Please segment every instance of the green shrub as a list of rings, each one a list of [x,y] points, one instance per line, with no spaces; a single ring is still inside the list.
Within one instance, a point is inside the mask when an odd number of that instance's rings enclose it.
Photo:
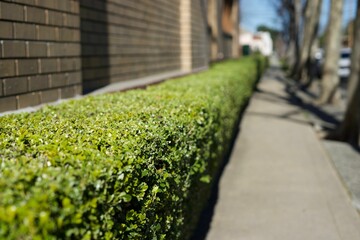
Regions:
[[[5,116],[0,118],[0,155],[1,159],[0,180],[0,239],[16,239],[185,239],[189,237],[199,217],[202,205],[206,202],[210,186],[209,182],[221,163],[224,147],[228,144],[232,131],[240,110],[250,95],[256,76],[257,65],[254,57],[217,64],[208,71],[174,80],[140,90],[86,97],[80,100],[74,100],[54,106],[48,106],[36,112]]]

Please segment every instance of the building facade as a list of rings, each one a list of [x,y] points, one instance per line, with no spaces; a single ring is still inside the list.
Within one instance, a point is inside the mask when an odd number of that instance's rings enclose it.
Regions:
[[[0,112],[11,111],[88,93],[113,83],[133,81],[140,78],[168,73],[189,73],[207,68],[209,62],[238,56],[238,28],[239,16],[238,1],[232,0],[155,0],[151,1],[115,0],[0,0]]]

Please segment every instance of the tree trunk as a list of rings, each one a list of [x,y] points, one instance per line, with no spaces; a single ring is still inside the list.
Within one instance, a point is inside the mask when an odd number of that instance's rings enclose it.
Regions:
[[[359,110],[360,102],[360,64],[359,66],[360,58],[360,0],[358,0],[357,9],[357,13],[355,22],[354,39],[354,45],[352,50],[351,61],[351,73],[349,78],[348,93],[348,104],[346,112],[345,117],[340,127],[340,140],[347,141],[358,146],[359,146],[360,126],[360,108]]]
[[[286,52],[286,60],[289,67],[294,66],[296,63],[296,58],[297,60],[296,53],[296,44],[294,40],[292,39],[290,39],[290,40],[287,47]]]
[[[321,12],[322,0],[308,0],[306,4],[305,10],[304,23],[304,28],[302,41],[300,57],[298,63],[294,72],[294,78],[299,81],[306,83],[307,81],[308,70],[307,66],[311,56],[311,52],[317,35],[319,22],[320,12]]]
[[[320,104],[331,103],[336,90],[339,84],[338,68],[339,54],[340,56],[341,36],[342,17],[343,5],[343,0],[331,0],[331,7],[330,18],[327,37],[328,37],[326,46],[325,47],[325,54],[326,54],[323,73],[323,77],[321,83],[322,90],[319,99],[317,103]]]
[[[292,70],[290,75],[293,76],[295,72],[299,63],[300,55],[300,45],[299,41],[301,29],[300,28],[302,5],[301,0],[294,0],[292,3],[292,11],[290,15],[290,23],[289,23],[291,28],[290,32],[291,36],[291,41],[290,45],[292,53],[293,58],[290,62],[290,66],[292,67]]]

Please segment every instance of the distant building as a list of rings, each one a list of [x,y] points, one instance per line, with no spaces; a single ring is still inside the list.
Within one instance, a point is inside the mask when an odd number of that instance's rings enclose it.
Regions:
[[[242,30],[239,37],[239,44],[242,46],[249,46],[252,52],[259,52],[263,55],[266,56],[270,56],[273,52],[273,42],[271,38],[271,36],[269,32],[262,32],[252,33],[245,30]]]
[[[151,75],[153,81],[163,78],[196,71],[207,68],[210,61],[238,56],[240,46],[237,40],[239,19],[238,0],[155,0],[149,1],[115,0],[41,0],[34,1],[24,0],[12,1],[8,0],[0,0],[0,112],[9,111],[88,93],[114,83],[131,82]]]

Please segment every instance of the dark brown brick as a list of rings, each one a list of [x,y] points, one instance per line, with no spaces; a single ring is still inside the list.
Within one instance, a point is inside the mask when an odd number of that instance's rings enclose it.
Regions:
[[[13,27],[12,23],[8,22],[0,21],[0,38],[6,38],[4,39],[9,38],[13,38]]]
[[[76,71],[77,70],[81,70],[81,66],[82,62],[81,64],[81,59],[79,55],[79,58],[74,58],[74,63]],[[80,55],[80,53],[78,54]]]
[[[73,37],[72,36],[72,31],[71,29],[63,28],[61,29],[60,30],[60,40],[65,41],[72,41]]]
[[[82,79],[81,78],[81,72],[70,72],[72,73],[68,73],[68,84],[70,85],[77,84],[81,83]]]
[[[16,23],[14,24],[15,32],[15,39],[26,39],[31,40],[36,39],[36,26],[33,24]]]
[[[60,0],[62,1],[56,0],[37,0],[37,5],[43,7],[60,11],[69,12],[71,11],[71,5],[69,1],[70,0]]]
[[[71,98],[75,96],[76,94],[76,87],[72,86],[71,87],[61,88],[61,98],[64,99]]]
[[[55,0],[37,0],[37,5],[43,7],[53,9],[57,9],[57,2],[59,1]]]
[[[69,43],[64,46],[65,50],[65,55],[68,56],[72,56],[76,57],[80,56],[81,52],[80,53],[81,49],[80,44],[76,43]]]
[[[21,5],[12,3],[0,2],[0,13],[1,19],[12,20],[19,21],[23,21],[24,19],[24,7]]]
[[[34,5],[35,4],[35,0],[11,0],[14,2],[21,3],[29,5]]]
[[[64,1],[64,0],[62,1],[56,1],[57,3],[57,9],[58,9],[65,12],[71,12],[71,5],[69,0]]]
[[[65,51],[65,45],[61,43],[50,43],[48,44],[49,52],[49,56],[51,57],[55,57],[66,56]]]
[[[70,1],[71,8],[71,12],[74,13],[79,13],[79,1]]]
[[[78,15],[75,15],[67,14],[66,19],[66,26],[72,27],[75,28],[79,28],[80,24],[80,19]]]
[[[67,56],[78,57],[80,56],[80,44],[76,43],[49,43],[49,56],[52,57],[63,57]]]
[[[22,59],[18,60],[18,74],[21,75],[27,75],[34,74],[38,73],[38,61],[34,59],[29,59],[31,60],[25,59]]]
[[[79,58],[63,58],[65,59],[61,59],[61,71],[71,71],[80,70],[81,66],[81,62]]]
[[[6,96],[13,95],[26,92],[28,89],[27,84],[28,86],[28,81],[26,77],[21,77],[19,78],[13,78],[3,79],[3,87],[4,95]]]
[[[15,65],[15,61],[13,60],[0,60],[0,77],[4,77],[15,76],[16,72]]]
[[[82,89],[83,91],[82,86],[80,83],[79,85],[76,85],[74,86],[75,90],[75,96],[79,96],[82,95]]]
[[[43,42],[29,42],[28,44],[28,48],[29,56],[32,57],[46,57],[47,55],[47,43]]]
[[[58,63],[57,59],[41,59],[40,62],[41,69],[41,73],[53,73],[58,71]]]
[[[60,31],[60,40],[64,41],[73,42],[79,42],[80,40],[80,33],[78,29],[61,28]]]
[[[60,99],[59,89],[54,89],[50,90],[42,91],[40,97],[41,95],[41,102],[43,103],[47,103],[57,101],[59,99]]]
[[[65,86],[69,83],[67,83],[67,78],[66,74],[62,73],[60,74],[52,74],[50,80],[50,87],[55,88],[53,87],[58,87]]]
[[[63,14],[61,12],[53,11],[49,10],[47,14],[48,14],[48,19],[47,24],[51,25],[62,26],[63,24]]]
[[[6,97],[0,98],[0,112],[10,111],[18,109],[17,108],[17,100],[15,96],[13,97]]]
[[[40,98],[39,93],[30,93],[26,94],[20,95],[18,97],[18,108],[23,108],[28,107],[35,106],[40,104]]]
[[[37,36],[38,40],[57,40],[56,28],[55,27],[43,26],[38,26],[37,29]]]
[[[27,7],[25,8],[26,16],[26,21],[28,22],[35,23],[39,23],[44,24],[46,19],[45,16],[45,10],[43,9],[32,7]]]
[[[50,87],[49,84],[49,76],[47,75],[35,75],[37,76],[33,76],[29,77],[29,91],[34,91],[46,89]]]
[[[66,27],[67,26],[69,25],[67,24],[68,18],[68,14],[66,13],[62,13],[62,18],[63,22],[62,25]]]
[[[26,50],[25,46],[26,46],[24,41],[3,41],[3,58],[9,58],[22,57],[26,57]]]

